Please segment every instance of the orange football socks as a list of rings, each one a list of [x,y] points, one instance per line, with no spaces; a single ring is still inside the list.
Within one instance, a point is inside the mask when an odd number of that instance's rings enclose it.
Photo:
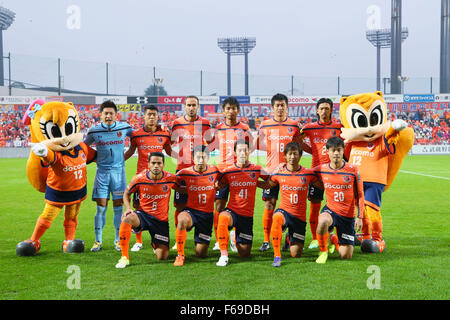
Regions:
[[[129,258],[129,243],[131,236],[131,231],[132,227],[130,224],[122,222],[120,226],[119,233],[120,240],[120,244],[122,255],[127,257],[128,260]]]
[[[310,202],[310,208],[309,223],[312,235],[313,240],[317,240],[316,231],[318,223],[318,219],[321,206],[321,203],[316,203]]]
[[[180,230],[177,228],[175,232],[175,236],[177,247],[178,256],[179,255],[184,256],[184,252],[185,242],[187,238],[187,231],[185,230]]]
[[[328,243],[329,233],[327,232],[324,234],[317,234],[317,238],[319,245],[319,249],[321,252],[325,252],[327,251]]]
[[[142,232],[138,232],[140,233],[136,233],[136,243],[140,243],[141,244],[143,243],[142,238]]]
[[[270,234],[272,223],[272,218],[274,210],[269,210],[265,208],[264,207],[263,216],[263,222],[264,238],[264,242],[270,242]]]
[[[332,234],[330,238],[330,242],[334,245],[335,245],[336,250],[339,251],[339,244],[338,237],[334,234]]]
[[[278,214],[277,214],[273,217],[273,221],[271,229],[272,241],[273,248],[274,252],[274,257],[281,257],[281,252],[282,232],[282,226],[284,219],[282,215]]]
[[[42,236],[47,230],[51,225],[53,223],[50,221],[39,217],[36,224],[33,234],[31,238],[32,241],[39,240]]]
[[[216,240],[217,242],[218,236],[217,232],[219,216],[220,213],[216,210],[214,210],[214,221],[213,219],[214,232]]]
[[[77,226],[77,218],[73,219],[65,219],[63,225],[64,225],[65,235],[65,240],[74,240],[75,238],[75,234]]]
[[[228,251],[227,251],[229,240],[228,225],[229,227],[229,217],[223,214],[219,216],[218,223],[217,231],[219,246],[220,247],[221,255],[228,255]]]
[[[174,215],[175,227],[178,225],[178,216],[180,212],[176,210]]]

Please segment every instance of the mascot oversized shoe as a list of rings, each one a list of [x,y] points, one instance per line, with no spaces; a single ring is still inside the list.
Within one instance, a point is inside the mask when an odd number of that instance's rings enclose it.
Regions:
[[[79,239],[75,239],[73,240],[64,240],[62,246],[63,252],[68,253],[80,253],[84,252],[85,244],[84,246],[84,241]]]
[[[30,240],[25,240],[25,241],[18,243],[16,247],[16,254],[19,256],[32,256],[36,255],[40,248],[40,241],[38,240],[34,241]]]

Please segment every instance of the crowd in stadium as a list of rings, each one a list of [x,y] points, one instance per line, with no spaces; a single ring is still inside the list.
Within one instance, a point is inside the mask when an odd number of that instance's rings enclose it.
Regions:
[[[415,144],[450,144],[450,111],[445,111],[441,117],[436,113],[428,111],[426,112],[396,113],[391,114],[391,120],[398,118],[406,120],[415,132]],[[21,121],[23,112],[19,111],[8,111],[0,110],[0,147],[27,147],[29,142],[29,130],[28,126],[24,126]],[[89,128],[100,120],[98,111],[93,111],[89,113],[80,113],[81,132],[86,134]],[[143,126],[143,119],[140,113],[128,112],[126,116],[126,120],[134,129],[139,128]],[[170,128],[173,122],[178,116],[173,112],[163,112],[160,119],[164,127]],[[313,118],[309,117],[296,119],[302,127],[304,124],[317,120]],[[257,129],[262,121],[268,119],[268,117],[254,118],[254,128]],[[211,120],[212,128],[224,120],[220,118],[215,118]],[[247,117],[238,119],[253,128],[253,121],[249,121]],[[119,120],[124,120],[119,114]]]

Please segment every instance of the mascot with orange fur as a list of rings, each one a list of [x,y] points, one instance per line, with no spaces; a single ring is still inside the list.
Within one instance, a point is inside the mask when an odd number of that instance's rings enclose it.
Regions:
[[[31,149],[27,164],[27,174],[30,184],[37,190],[45,194],[45,206],[36,223],[34,231],[30,239],[19,243],[15,249],[18,256],[33,256],[40,250],[40,239],[65,205],[65,212],[64,225],[65,237],[62,247],[63,252],[84,252],[84,244],[82,240],[75,239],[75,235],[81,203],[87,196],[86,183],[86,165],[95,159],[97,152],[82,142],[83,136],[80,130],[80,122],[78,114],[72,103],[58,102],[46,102],[42,100],[36,100],[30,105],[23,118],[23,123],[30,126],[31,140]]]
[[[350,164],[358,166],[364,186],[365,208],[365,217],[363,221],[361,251],[374,253],[383,252],[386,245],[382,237],[383,227],[381,213],[381,201],[382,193],[389,189],[405,157],[414,143],[414,132],[412,128],[408,127],[405,121],[398,119],[391,123],[387,116],[388,109],[380,91],[372,93],[363,93],[341,98],[340,105],[340,120],[343,126],[341,135],[346,145],[345,154]]]

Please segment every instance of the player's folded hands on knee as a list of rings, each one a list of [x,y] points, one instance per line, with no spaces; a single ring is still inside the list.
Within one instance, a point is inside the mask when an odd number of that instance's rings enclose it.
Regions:
[[[127,210],[123,213],[121,217],[122,221],[129,215],[134,212],[132,209],[129,209]]]

